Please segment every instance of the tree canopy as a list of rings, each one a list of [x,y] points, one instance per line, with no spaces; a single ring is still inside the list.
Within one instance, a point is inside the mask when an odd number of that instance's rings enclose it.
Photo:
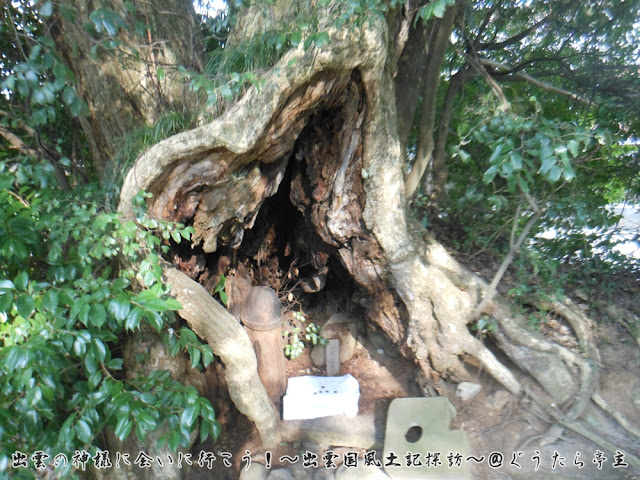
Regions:
[[[385,166],[368,161],[366,155],[400,149],[402,181],[396,186],[391,164],[387,194],[410,226],[424,246],[435,235],[463,265],[491,262],[486,282],[472,280],[452,266],[468,289],[478,292],[463,323],[477,334],[507,338],[510,326],[500,316],[505,303],[496,304],[493,317],[485,307],[500,293],[513,309],[552,304],[579,289],[636,289],[640,259],[619,254],[617,244],[640,239],[637,230],[620,239],[615,204],[637,208],[640,191],[640,60],[640,1],[462,0],[236,1],[215,15],[196,15],[190,1],[172,0],[163,7],[135,2],[6,1],[0,19],[0,391],[0,478],[10,472],[33,477],[33,470],[11,470],[12,452],[95,452],[108,447],[110,435],[120,441],[153,439],[173,450],[190,447],[198,430],[200,441],[217,438],[221,428],[198,377],[214,360],[213,342],[191,323],[192,309],[176,291],[183,280],[171,272],[177,289],[171,290],[167,265],[184,249],[203,255],[239,245],[253,225],[265,198],[273,196],[285,176],[291,184],[291,202],[315,226],[314,279],[326,274],[328,258],[335,255],[372,303],[366,314],[434,381],[455,377],[460,370],[433,349],[437,328],[413,330],[420,306],[398,276],[417,271],[386,243],[368,238],[385,231],[374,218],[386,205],[373,191],[384,189]],[[322,189],[339,180],[344,191],[342,207],[317,207],[329,197]],[[372,56],[369,63],[340,55],[345,44]],[[226,304],[223,275],[217,276],[209,291]],[[401,347],[418,330],[429,347]],[[393,124],[386,130],[366,115],[384,113]],[[580,390],[588,402],[597,380],[585,380]],[[332,155],[346,160],[324,167],[316,167]],[[288,158],[310,162],[291,172]],[[478,357],[494,366],[494,359],[478,348]],[[149,349],[153,354],[131,347],[148,341]],[[569,352],[550,350],[568,362]],[[545,308],[530,316],[538,323]],[[433,285],[419,284],[436,296]],[[507,374],[502,381],[517,390]],[[637,324],[628,328],[637,340]]]

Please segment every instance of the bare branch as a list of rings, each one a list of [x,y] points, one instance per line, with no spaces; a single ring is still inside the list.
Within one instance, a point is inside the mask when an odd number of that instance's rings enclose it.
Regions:
[[[526,81],[543,89],[569,97],[575,100],[588,105],[597,105],[596,103],[586,98],[574,93],[554,86],[536,79],[524,73],[514,73],[513,77]],[[478,58],[478,62],[483,65],[488,66],[502,70],[513,70],[513,68],[506,64],[483,58]]]
[[[505,110],[509,110],[510,105],[502,89],[484,67],[479,59],[473,56],[466,53],[460,53],[465,57],[467,61],[485,80],[491,88],[494,94],[499,100]]]
[[[490,284],[487,288],[482,299],[473,312],[470,321],[475,320],[482,312],[492,299],[496,292],[498,285],[512,261],[518,253],[524,241],[528,236],[531,229],[538,220],[542,214],[542,210],[538,206],[534,199],[529,195],[523,192],[528,201],[532,207],[534,213],[529,219],[523,230],[520,234],[516,242],[511,241],[509,252],[508,252]],[[520,212],[520,208],[518,208],[517,215],[514,219],[514,229]],[[514,237],[512,232],[512,238]]]
[[[478,43],[474,45],[474,50],[478,51],[497,50],[501,50],[508,46],[516,43],[520,41],[529,35],[533,31],[547,23],[553,16],[553,14],[549,14],[541,20],[537,22],[518,34],[513,36],[508,39],[501,42],[493,43]]]

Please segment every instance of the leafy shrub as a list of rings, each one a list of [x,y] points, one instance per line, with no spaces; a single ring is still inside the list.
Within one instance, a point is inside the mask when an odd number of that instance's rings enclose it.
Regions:
[[[85,449],[91,453],[102,447],[100,434],[107,425],[113,428],[117,437],[122,441],[134,430],[142,441],[148,433],[167,421],[170,433],[162,439],[173,449],[190,443],[190,434],[199,422],[202,441],[210,435],[216,440],[220,430],[210,402],[199,395],[196,389],[173,380],[166,371],[157,371],[148,376],[125,381],[119,345],[123,336],[143,328],[163,333],[173,355],[184,350],[190,354],[192,366],[202,368],[212,361],[213,355],[209,347],[200,343],[192,331],[182,327],[176,334],[177,321],[172,313],[182,306],[169,296],[169,288],[162,283],[158,251],[164,248],[160,236],[177,241],[190,238],[193,228],[158,221],[145,215],[144,195],[137,196],[137,220],[125,220],[118,214],[100,206],[96,199],[106,197],[105,192],[92,184],[65,194],[49,186],[51,172],[45,167],[34,167],[25,162],[11,163],[5,159],[0,164],[0,309],[0,472],[6,471],[12,452],[46,451],[52,459],[57,453]]]

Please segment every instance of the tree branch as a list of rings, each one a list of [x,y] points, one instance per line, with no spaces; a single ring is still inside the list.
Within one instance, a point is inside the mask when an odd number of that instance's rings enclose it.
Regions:
[[[534,213],[530,218],[515,243],[510,242],[510,248],[508,252],[490,284],[487,288],[481,301],[474,310],[469,321],[475,320],[482,312],[492,299],[496,292],[498,285],[512,261],[518,253],[524,240],[527,238],[531,229],[538,220],[542,214],[542,210],[538,206],[534,199],[527,193],[523,191],[523,194],[531,206]],[[512,240],[515,236],[515,224],[517,223],[520,211],[520,207],[518,207],[517,213],[514,219],[514,228],[512,231]]]
[[[413,167],[405,182],[405,191],[407,199],[413,196],[432,156],[434,141],[433,133],[435,121],[437,96],[441,65],[449,42],[457,9],[457,4],[447,9],[445,15],[439,23],[432,51],[427,62],[426,76],[423,86],[423,102],[421,119],[419,127],[418,147]]]
[[[509,110],[510,105],[500,86],[497,83],[484,67],[479,59],[471,55],[466,53],[462,53],[462,54],[470,65],[484,78],[487,83],[491,88],[494,94],[499,100],[505,110]]]
[[[440,116],[433,156],[432,166],[433,176],[433,191],[431,196],[431,200],[437,203],[442,195],[448,175],[448,171],[445,159],[445,153],[446,145],[449,129],[449,125],[453,111],[454,103],[455,99],[462,88],[467,74],[467,70],[460,70],[451,79],[449,84]]]
[[[495,43],[478,43],[474,44],[474,50],[478,51],[497,50],[501,50],[505,48],[510,45],[514,44],[520,41],[526,37],[534,30],[548,22],[553,16],[553,14],[549,14],[541,20],[532,25],[518,34],[513,36],[508,39],[501,42]]]
[[[518,79],[532,84],[544,89],[562,95],[567,96],[575,100],[588,105],[597,105],[593,101],[574,93],[554,86],[536,79],[524,73],[514,73],[512,76]],[[502,70],[513,70],[513,68],[506,64],[483,58],[478,58],[478,61],[481,65],[488,66]]]
[[[34,136],[41,149],[35,149],[26,144],[19,136],[15,134],[5,127],[0,126],[0,136],[4,138],[9,144],[10,148],[18,151],[25,155],[29,155],[38,158],[43,158],[48,160],[54,169],[54,174],[58,184],[63,191],[70,191],[71,187],[64,171],[64,170],[58,162],[42,144],[40,141],[38,133],[25,123],[20,126],[29,134]],[[5,116],[9,116],[6,112],[0,110],[0,115]]]

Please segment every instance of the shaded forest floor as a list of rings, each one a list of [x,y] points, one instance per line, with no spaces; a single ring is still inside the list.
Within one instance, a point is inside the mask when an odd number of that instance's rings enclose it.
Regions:
[[[484,459],[477,464],[471,462],[473,478],[482,479],[640,479],[640,474],[631,467],[614,467],[614,455],[575,433],[566,430],[556,444],[541,446],[538,441],[550,426],[548,417],[526,399],[515,397],[478,368],[471,358],[467,366],[474,383],[481,386],[480,392],[465,402],[456,393],[456,385],[448,382],[449,397],[458,413],[450,428],[463,430],[469,439],[474,456]],[[339,265],[332,265],[324,289],[311,295],[301,290],[304,265],[297,269],[294,262],[284,268],[281,247],[279,259],[275,249],[265,249],[270,237],[268,232],[259,238],[257,252],[241,261],[221,255],[217,261],[229,267],[227,281],[234,284],[234,277],[243,277],[245,282],[271,286],[278,291],[283,307],[284,328],[303,327],[312,323],[320,327],[335,313],[347,313],[354,319],[357,343],[352,358],[342,364],[340,374],[352,374],[360,384],[359,415],[371,414],[375,419],[376,432],[384,434],[387,407],[393,398],[425,396],[427,390],[420,380],[415,366],[400,355],[381,333],[366,326],[361,306],[364,299]],[[593,288],[575,287],[569,294],[591,319],[601,358],[600,395],[614,408],[618,409],[636,428],[640,423],[640,351],[629,322],[621,318],[622,314],[640,316],[640,282],[635,277],[593,279],[592,285],[605,282],[610,286],[606,292]],[[361,455],[366,449],[299,443],[283,443],[267,456],[252,425],[236,411],[224,388],[222,371],[218,367],[218,380],[220,385],[214,406],[223,430],[218,442],[195,446],[192,452],[195,460],[200,450],[212,451],[218,458],[211,469],[195,469],[191,478],[235,479],[239,477],[245,455],[250,455],[253,463],[269,464],[272,471],[285,466],[295,479],[312,478],[333,478],[330,472],[323,476],[301,467],[301,461],[294,465],[278,461],[284,455],[295,456],[310,451],[318,455],[320,470],[325,470],[321,459],[324,452],[331,450],[340,455],[336,462],[340,466],[343,453],[356,450]],[[536,328],[555,341],[571,349],[579,348],[570,328],[559,316],[548,314],[537,318]],[[588,424],[611,425],[609,442],[637,454],[640,450],[640,439],[620,435],[608,416],[592,404],[583,420]],[[287,376],[326,375],[325,368],[313,363],[309,345],[297,359],[287,361]],[[483,252],[456,258],[489,281],[501,260]],[[514,285],[515,277],[508,272],[498,290],[505,295]],[[515,371],[520,380],[526,381],[524,373],[518,371],[496,348],[492,348],[495,354]],[[489,456],[503,455],[502,468],[489,467]],[[221,461],[220,453],[232,453],[232,467],[225,467]],[[296,321],[294,312],[302,312],[307,320],[304,325]],[[491,338],[475,331],[491,348]],[[600,470],[597,464],[601,454],[606,458]],[[438,236],[447,238],[447,232],[440,231]],[[378,458],[383,459],[383,452],[378,450]]]

